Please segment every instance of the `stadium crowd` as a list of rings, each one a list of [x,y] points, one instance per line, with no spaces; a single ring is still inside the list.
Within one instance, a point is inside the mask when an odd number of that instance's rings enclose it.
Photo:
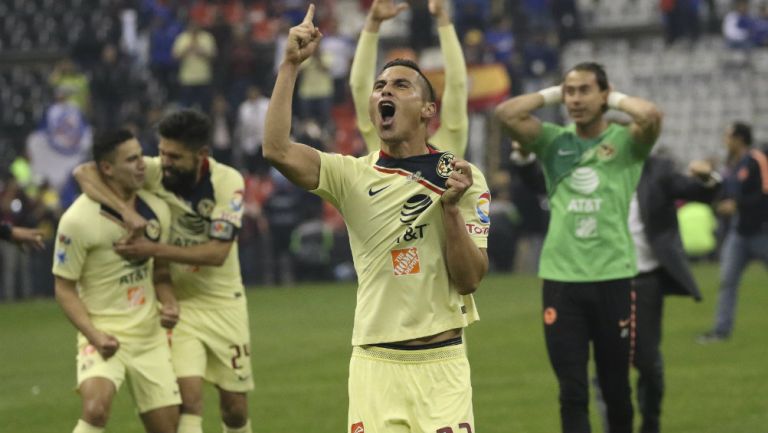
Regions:
[[[3,90],[3,125],[2,219],[15,225],[41,228],[49,248],[58,218],[79,192],[69,173],[78,162],[88,159],[92,131],[125,125],[137,135],[146,155],[157,155],[157,139],[154,126],[163,114],[178,107],[195,107],[209,114],[214,124],[212,156],[239,169],[246,178],[245,223],[239,239],[242,259],[251,265],[242,269],[247,284],[289,284],[299,278],[324,279],[354,279],[342,220],[333,208],[289,183],[266,163],[260,153],[265,116],[286,30],[302,18],[307,1],[163,1],[73,0],[69,12],[43,1],[9,3],[3,6],[7,11],[3,56],[16,59],[13,66],[0,68]],[[570,41],[589,36],[584,24],[598,12],[578,1],[505,1],[475,0],[453,2],[454,21],[468,67],[500,65],[506,76],[499,88],[488,89],[492,96],[470,94],[471,129],[469,158],[487,169],[493,196],[494,231],[489,248],[493,269],[534,271],[544,231],[542,199],[525,188],[507,160],[510,145],[485,126],[492,106],[507,94],[515,95],[556,82],[562,68],[560,52]],[[294,132],[300,141],[321,149],[359,155],[365,148],[356,128],[348,85],[349,69],[362,16],[371,1],[350,2],[319,0],[316,21],[324,36],[320,54],[304,65],[295,97],[299,108]],[[667,25],[666,41],[671,44],[683,36],[699,37],[699,9],[706,4],[709,14],[703,32],[721,32],[730,47],[749,50],[766,46],[766,6],[736,1],[731,9],[715,2],[660,1],[651,36]],[[427,68],[440,69],[430,15],[418,1],[409,13],[399,18],[381,38],[385,58],[404,55],[418,58]],[[47,253],[25,252],[7,245],[2,248],[3,300],[52,294]],[[48,40],[31,38],[34,13],[53,19],[44,23],[51,36]],[[496,141],[484,151],[472,142]],[[77,14],[91,9],[98,11],[89,18]],[[551,109],[549,118],[560,119],[561,113]]]

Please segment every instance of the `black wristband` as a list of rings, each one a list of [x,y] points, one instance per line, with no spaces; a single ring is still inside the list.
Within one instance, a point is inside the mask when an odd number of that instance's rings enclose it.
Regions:
[[[12,236],[12,225],[8,223],[0,223],[0,239],[10,241]]]

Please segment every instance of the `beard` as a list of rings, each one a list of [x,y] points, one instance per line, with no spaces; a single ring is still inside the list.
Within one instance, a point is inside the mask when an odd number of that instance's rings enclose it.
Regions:
[[[178,195],[184,196],[189,194],[194,189],[196,182],[196,173],[195,169],[187,171],[171,167],[163,168],[162,184],[166,189]]]

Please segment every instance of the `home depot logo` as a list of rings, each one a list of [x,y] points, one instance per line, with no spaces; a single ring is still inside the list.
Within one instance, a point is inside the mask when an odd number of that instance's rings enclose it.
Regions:
[[[131,287],[127,289],[127,295],[129,306],[134,307],[140,306],[145,304],[146,300],[144,293],[144,289],[141,285],[137,287]]]
[[[395,276],[416,274],[420,272],[420,264],[417,247],[412,247],[410,248],[392,250],[391,252],[394,274]]]
[[[352,424],[350,429],[350,433],[365,433],[364,428],[363,422],[358,422],[353,424]]]

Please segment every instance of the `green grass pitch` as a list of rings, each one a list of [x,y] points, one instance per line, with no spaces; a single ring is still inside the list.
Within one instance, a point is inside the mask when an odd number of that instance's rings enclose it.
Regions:
[[[257,288],[248,291],[252,336],[252,352],[256,389],[249,398],[254,432],[284,433],[293,432],[341,433],[350,430],[346,423],[346,384],[355,296],[354,285],[331,284],[281,288]],[[665,432],[684,433],[743,433],[768,432],[768,277],[764,268],[752,266],[742,282],[735,334],[729,342],[702,346],[693,342],[696,335],[710,327],[716,300],[718,275],[716,266],[705,265],[694,268],[706,299],[699,305],[688,298],[668,297],[665,305],[663,349],[666,363],[667,389],[662,421]],[[540,281],[530,276],[493,275],[486,278],[476,296],[482,320],[468,329],[467,336],[473,381],[476,430],[481,433],[551,433],[559,431],[556,383],[544,349],[540,312]],[[71,431],[79,415],[79,399],[74,391],[75,331],[51,299],[0,306],[0,432],[58,433]],[[107,431],[131,433],[143,431],[127,391],[123,388],[115,402]],[[207,388],[204,428],[206,432],[220,432],[216,394]],[[593,415],[593,430],[602,430]]]

